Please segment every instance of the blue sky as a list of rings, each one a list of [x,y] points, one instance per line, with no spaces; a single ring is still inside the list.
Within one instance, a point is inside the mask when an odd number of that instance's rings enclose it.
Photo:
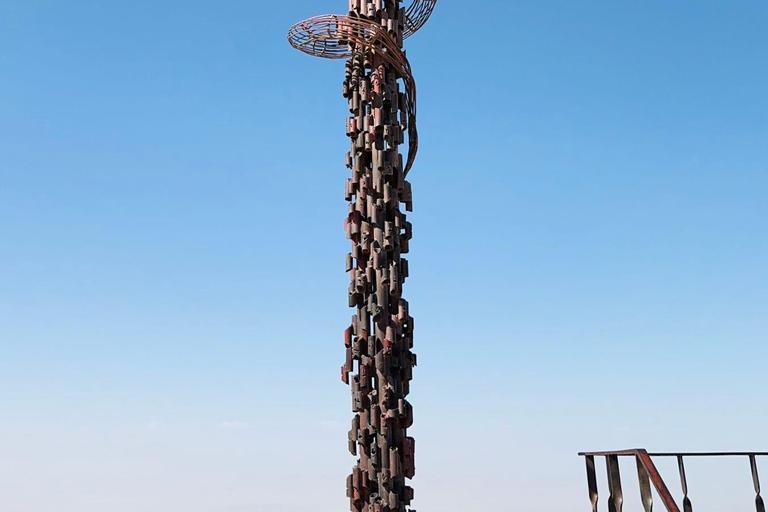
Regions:
[[[347,2],[151,2],[7,0],[0,6],[0,487],[4,512],[293,512],[346,510],[343,482],[354,461],[345,453],[350,401],[336,371],[343,358],[342,333],[348,320],[343,231],[344,135],[343,64],[310,58],[291,49],[284,38],[289,25],[315,14],[341,12]],[[442,0],[428,26],[407,44],[418,87],[421,150],[412,174],[415,204],[410,280],[405,288],[417,326],[418,368],[412,394],[417,420],[417,510],[586,510],[588,505],[579,450],[645,446],[654,450],[766,449],[768,328],[768,3],[762,1],[486,2],[480,7]],[[691,492],[698,511],[751,501],[748,466],[730,466],[717,487],[716,465],[691,467]]]

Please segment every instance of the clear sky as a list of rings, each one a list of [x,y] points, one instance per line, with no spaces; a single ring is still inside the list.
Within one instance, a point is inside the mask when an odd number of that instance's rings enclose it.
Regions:
[[[0,491],[2,512],[339,512],[347,509],[343,483],[354,461],[345,451],[351,401],[338,376],[348,318],[344,264],[345,103],[341,95],[343,63],[310,58],[291,49],[284,38],[289,25],[315,14],[342,12],[347,1],[222,1],[4,0],[0,5]],[[768,2],[763,0],[511,1],[464,2],[441,0],[430,24],[407,44],[419,91],[421,152],[411,175],[416,199],[408,297],[416,320],[419,361],[412,394],[417,418],[417,510],[451,512],[478,510],[547,512],[589,510],[580,450],[645,446],[654,450],[768,449]],[[702,463],[691,468],[691,496],[699,512],[752,506],[748,465]],[[626,475],[629,498],[637,492],[630,472]],[[676,494],[674,473],[662,467]],[[718,485],[715,469],[727,470]]]

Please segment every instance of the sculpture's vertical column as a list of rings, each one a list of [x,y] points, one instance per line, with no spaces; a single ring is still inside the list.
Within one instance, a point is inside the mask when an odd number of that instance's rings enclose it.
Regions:
[[[353,250],[347,255],[347,271],[350,275],[349,305],[356,310],[345,336],[347,356],[341,377],[351,388],[354,417],[349,435],[349,449],[360,458],[348,480],[347,490],[353,512],[405,512],[413,499],[413,490],[406,484],[415,474],[414,454],[415,442],[406,432],[413,423],[413,410],[407,399],[416,358],[413,352],[413,323],[407,303],[402,297],[403,284],[408,275],[408,262],[402,256],[408,252],[412,228],[401,208],[412,211],[411,187],[406,177],[414,162],[418,147],[416,123],[416,88],[410,65],[403,50],[403,40],[419,31],[431,16],[438,0],[412,0],[406,10],[401,5],[401,0],[349,0],[349,14],[316,16],[292,26],[287,37],[293,47],[307,54],[332,59],[348,59],[343,90],[351,115],[347,120],[346,131],[352,142],[346,163],[352,175],[346,184],[346,199],[350,203],[345,229]],[[408,152],[405,160],[398,149],[407,140]]]
[[[370,44],[350,43],[353,56],[347,63],[343,92],[349,102],[350,116],[347,120],[347,133],[352,142],[346,162],[352,173],[346,184],[346,198],[349,203],[349,213],[344,225],[353,250],[347,257],[347,270],[350,276],[349,303],[356,311],[346,335],[347,360],[343,370],[343,378],[351,387],[354,417],[349,435],[350,452],[360,458],[348,480],[348,494],[353,512],[404,512],[413,498],[413,491],[405,482],[414,476],[414,440],[406,434],[413,421],[412,407],[406,399],[416,357],[411,351],[413,344],[413,320],[409,314],[408,304],[402,297],[403,284],[408,275],[408,262],[402,256],[408,252],[412,228],[400,206],[411,212],[411,188],[405,177],[405,170],[399,146],[403,144],[408,121],[408,108],[405,92],[401,90],[399,70],[385,59],[375,40]],[[398,0],[350,0],[351,16],[379,25],[401,48],[405,26],[405,11]]]

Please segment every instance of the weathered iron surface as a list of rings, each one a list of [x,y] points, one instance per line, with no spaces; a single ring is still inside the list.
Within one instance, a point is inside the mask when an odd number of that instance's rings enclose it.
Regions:
[[[349,14],[319,16],[299,23],[290,29],[288,37],[292,46],[311,55],[334,59],[348,59],[342,91],[348,102],[350,115],[346,122],[346,133],[352,143],[345,162],[352,175],[345,183],[345,197],[349,204],[344,229],[352,247],[346,258],[346,270],[349,275],[348,303],[356,311],[344,336],[346,360],[341,369],[341,379],[351,387],[353,418],[348,438],[349,451],[359,459],[347,481],[347,494],[352,512],[405,512],[414,498],[414,491],[406,482],[415,476],[415,440],[407,434],[413,423],[413,409],[407,398],[417,359],[412,351],[414,326],[408,303],[403,297],[403,285],[409,275],[408,261],[402,256],[408,253],[413,229],[404,211],[412,211],[412,188],[406,177],[413,165],[418,147],[416,124],[416,88],[409,62],[402,48],[404,39],[412,35],[424,25],[434,9],[437,0],[415,0],[406,8],[398,0],[349,0]],[[399,147],[408,142],[408,155],[404,162]]]
[[[682,512],[692,512],[693,508],[689,495],[688,481],[685,468],[685,459],[697,457],[747,457],[749,461],[756,497],[755,501],[757,512],[765,512],[757,466],[757,456],[768,456],[768,453],[754,452],[673,453],[649,453],[642,449],[609,452],[586,452],[578,455],[585,457],[587,470],[587,481],[592,512],[598,512],[598,488],[595,464],[595,459],[599,457],[605,458],[608,475],[608,487],[610,491],[608,502],[608,512],[621,512],[623,504],[623,493],[621,488],[620,469],[618,462],[620,457],[634,457],[636,461],[642,506],[646,512],[653,512],[653,496],[651,492],[651,485],[653,485],[667,512],[680,512],[681,508],[675,501],[655,465],[652,458],[676,457],[683,498]]]

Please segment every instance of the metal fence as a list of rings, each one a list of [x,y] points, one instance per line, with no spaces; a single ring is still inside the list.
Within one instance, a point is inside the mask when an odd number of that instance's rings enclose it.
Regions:
[[[636,462],[638,482],[642,504],[645,512],[652,512],[654,503],[652,487],[655,489],[662,503],[668,512],[693,512],[693,505],[689,496],[685,465],[686,459],[704,457],[737,457],[746,459],[749,463],[756,497],[755,504],[757,512],[765,512],[765,505],[762,497],[756,457],[768,456],[768,453],[760,452],[683,453],[649,453],[643,449],[606,452],[587,452],[578,454],[586,459],[587,481],[592,511],[597,512],[599,500],[596,459],[604,458],[607,472],[607,483],[610,494],[607,500],[608,512],[622,512],[624,497],[619,459],[623,457],[633,457]],[[676,458],[683,498],[682,507],[675,501],[654,462],[654,458]]]

